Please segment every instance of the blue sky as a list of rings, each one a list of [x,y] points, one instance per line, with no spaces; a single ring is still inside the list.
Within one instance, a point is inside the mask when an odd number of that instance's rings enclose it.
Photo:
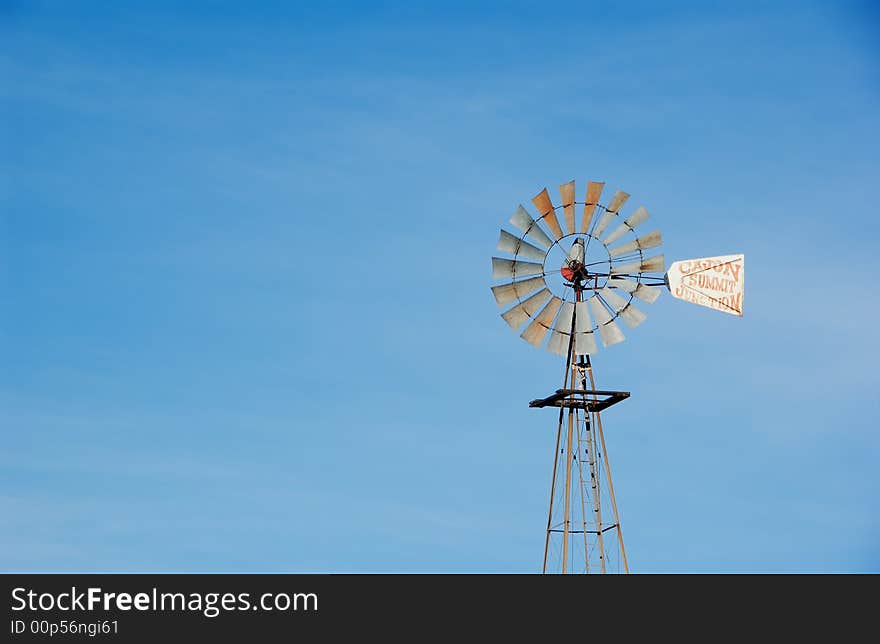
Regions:
[[[8,571],[324,571],[528,572],[540,570],[554,428],[553,412],[527,409],[527,401],[559,387],[559,358],[530,348],[506,328],[489,293],[489,263],[501,224],[543,187],[595,178],[629,191],[662,230],[667,260],[736,252],[746,253],[746,315],[739,320],[663,296],[648,312],[649,321],[594,359],[600,386],[634,392],[604,417],[630,564],[636,572],[879,571],[880,537],[876,271],[880,109],[880,14],[867,3],[363,3],[74,3],[21,1],[0,9],[0,428],[0,569]]]

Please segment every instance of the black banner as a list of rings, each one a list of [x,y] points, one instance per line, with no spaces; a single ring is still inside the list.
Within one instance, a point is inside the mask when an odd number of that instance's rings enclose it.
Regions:
[[[545,631],[548,637],[611,636],[633,629],[687,630],[706,633],[744,629],[753,624],[817,627],[821,621],[846,613],[843,631],[848,633],[868,595],[859,591],[856,577],[808,576],[647,576],[613,577],[501,575],[191,575],[126,574],[20,575],[4,575],[7,606],[7,641],[203,641],[207,638],[244,641],[271,636],[329,638],[355,635],[372,639],[389,635],[417,640],[466,635],[475,629],[500,634],[521,635],[523,629]]]

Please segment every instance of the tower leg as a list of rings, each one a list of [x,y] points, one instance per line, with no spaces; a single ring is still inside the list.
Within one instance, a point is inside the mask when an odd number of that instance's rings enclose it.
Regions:
[[[628,562],[620,524],[619,516],[613,484],[612,475],[604,435],[600,412],[595,412],[593,415],[595,419],[595,424],[601,445],[602,454],[608,481],[610,498],[615,522],[621,557],[625,573],[629,574]],[[590,386],[592,390],[596,390],[594,375],[588,355],[586,358],[586,372],[589,376]],[[584,388],[586,388],[586,382],[584,382]]]
[[[560,448],[565,407],[560,406],[558,420],[556,443],[554,454],[553,471],[551,485],[550,501],[549,505],[542,570],[543,575],[547,573],[548,557],[551,541],[551,534],[553,531],[553,518],[554,502],[556,494],[556,484],[560,453]],[[573,340],[573,336],[570,336],[568,354],[563,382],[563,388],[569,382],[571,363],[574,345]]]
[[[572,450],[575,410],[570,408],[568,414],[567,440],[566,457],[565,490],[564,512],[563,537],[562,573],[566,573],[568,567],[569,545],[569,541],[571,526],[571,491],[570,487],[571,483],[573,457],[572,456]],[[574,371],[572,368],[570,379],[573,387],[574,381]]]
[[[592,501],[593,523],[597,537],[597,543],[600,569],[602,573],[606,573],[606,563],[604,537],[604,528],[601,510],[600,478],[601,474],[597,466],[596,447],[593,437],[591,415],[587,410],[584,420],[584,432],[586,440],[590,478],[590,496]]]
[[[560,447],[564,409],[560,407],[556,444],[554,452],[553,473],[552,475],[550,499],[543,560],[542,573],[546,575],[547,571],[548,555],[550,544],[552,522],[556,484],[556,477],[560,452]]]

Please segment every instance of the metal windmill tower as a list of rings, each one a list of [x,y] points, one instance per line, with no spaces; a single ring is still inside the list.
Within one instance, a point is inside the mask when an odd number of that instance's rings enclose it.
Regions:
[[[492,279],[501,283],[491,288],[498,305],[507,309],[500,315],[515,332],[524,326],[520,337],[536,348],[544,347],[566,359],[562,387],[549,396],[529,402],[529,407],[558,407],[556,441],[542,572],[629,572],[600,412],[630,396],[629,392],[597,389],[591,356],[598,352],[599,341],[605,348],[626,339],[616,320],[633,329],[647,318],[633,303],[636,299],[653,304],[665,286],[674,297],[740,317],[743,311],[744,255],[727,255],[674,262],[664,275],[665,256],[646,253],[662,244],[659,230],[638,237],[634,230],[648,219],[648,211],[641,205],[624,219],[620,212],[630,195],[618,189],[604,206],[601,202],[604,182],[588,182],[584,202],[575,201],[575,181],[560,185],[561,206],[554,206],[546,188],[531,200],[538,213],[535,218],[520,204],[509,221],[520,232],[516,235],[502,229],[497,249],[512,258],[492,257]],[[561,208],[565,230],[556,214]]]

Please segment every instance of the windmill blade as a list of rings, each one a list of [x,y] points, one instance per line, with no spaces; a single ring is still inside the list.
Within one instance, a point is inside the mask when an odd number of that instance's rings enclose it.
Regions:
[[[649,272],[658,272],[663,270],[665,263],[664,255],[663,254],[654,257],[627,263],[611,268],[610,273],[612,275],[631,274]]]
[[[575,353],[578,355],[595,355],[598,351],[598,346],[594,335],[592,331],[585,333],[577,333],[575,336]]]
[[[583,301],[575,303],[575,332],[580,334],[591,333],[593,327],[588,308],[587,302]]]
[[[628,198],[629,194],[619,190],[614,193],[610,204],[606,207],[604,216],[598,222],[591,236],[598,239],[616,215],[620,208]]]
[[[553,329],[550,332],[550,338],[546,347],[547,351],[554,353],[561,356],[566,356],[568,352],[570,344],[570,336]]]
[[[563,302],[550,336],[547,347],[548,351],[563,356],[567,355],[570,345],[570,338],[572,317],[574,309],[574,304],[569,302]]]
[[[598,348],[595,337],[592,330],[592,322],[588,310],[588,304],[582,301],[575,304],[575,353],[579,355],[590,355],[598,353]]]
[[[574,210],[575,192],[575,180],[559,185],[560,194],[564,211],[564,215],[567,232],[571,234],[575,233],[575,214]]]
[[[512,280],[517,277],[524,277],[543,274],[543,265],[531,262],[528,262],[492,257],[492,279],[508,279]]]
[[[554,296],[519,336],[533,346],[539,348],[547,334],[554,319],[563,301],[560,298]]]
[[[588,184],[581,227],[579,232],[586,234],[589,230],[595,208],[601,196],[602,191],[604,187],[604,182],[594,182],[590,181]]]
[[[546,188],[545,188],[531,200],[550,230],[557,240],[564,236],[555,212],[553,205]]]
[[[628,304],[628,300],[623,298],[611,289],[606,286],[601,289],[598,293],[602,298],[610,307],[615,314],[619,314]]]
[[[633,294],[636,297],[645,302],[650,304],[656,301],[660,294],[660,288],[645,285],[630,279],[617,277],[613,277],[608,280],[607,284]]]
[[[640,272],[660,272],[665,270],[665,259],[663,254],[662,254],[643,260]]]
[[[657,299],[661,292],[660,287],[644,285],[640,283],[634,293],[635,297],[636,297],[649,304],[653,304]]]
[[[744,280],[744,254],[738,254],[686,260],[674,262],[666,274],[666,282],[673,297],[726,313],[739,316],[743,316]]]
[[[612,320],[612,316],[595,294],[587,300],[587,304],[589,304],[593,317],[596,321],[597,325],[600,326]]]
[[[589,305],[594,317],[597,321],[599,333],[604,346],[607,347],[623,341],[625,337],[619,328],[614,322],[611,315],[600,300],[598,295],[595,295],[588,300]]]
[[[604,347],[608,347],[621,342],[625,341],[625,336],[615,322],[612,321],[600,326],[598,330]]]
[[[554,242],[546,234],[543,230],[525,209],[521,204],[517,209],[509,221],[533,241],[546,250],[550,248]]]
[[[620,313],[620,317],[622,318],[629,328],[635,328],[644,322],[647,318],[646,314],[637,308],[630,302]]]
[[[612,258],[639,250],[644,250],[662,245],[661,232],[658,230],[647,234],[632,241],[610,250],[609,253]],[[606,240],[606,247],[608,243]]]
[[[612,289],[606,286],[598,292],[599,294],[614,311],[618,315],[619,315],[630,328],[635,328],[646,320],[646,315],[632,305],[631,300],[625,299],[619,295]]]
[[[536,277],[493,287],[491,289],[496,300],[498,306],[503,307],[517,299],[521,299],[539,288],[545,287],[546,283],[543,277]]]
[[[561,333],[568,334],[572,334],[572,324],[575,306],[574,303],[566,301],[562,303],[554,328]]]
[[[551,296],[549,289],[545,288],[519,303],[503,314],[501,316],[513,330],[517,330],[530,318],[538,311]]]
[[[594,229],[590,234],[594,238],[598,239],[602,233],[616,215],[615,213],[606,210],[603,215],[598,221]]]
[[[629,197],[629,193],[619,190],[617,190],[612,197],[611,201],[606,208],[607,212],[611,212],[616,214]]]
[[[548,332],[548,328],[539,323],[537,320],[533,320],[520,335],[521,338],[536,348],[540,348],[541,345]]]
[[[537,260],[543,263],[546,255],[546,252],[535,246],[501,229],[497,250],[515,255]]]
[[[639,225],[648,219],[648,212],[644,206],[639,206],[633,214],[629,217],[612,232],[607,236],[603,243],[608,246],[617,240],[630,230],[634,230]]]

